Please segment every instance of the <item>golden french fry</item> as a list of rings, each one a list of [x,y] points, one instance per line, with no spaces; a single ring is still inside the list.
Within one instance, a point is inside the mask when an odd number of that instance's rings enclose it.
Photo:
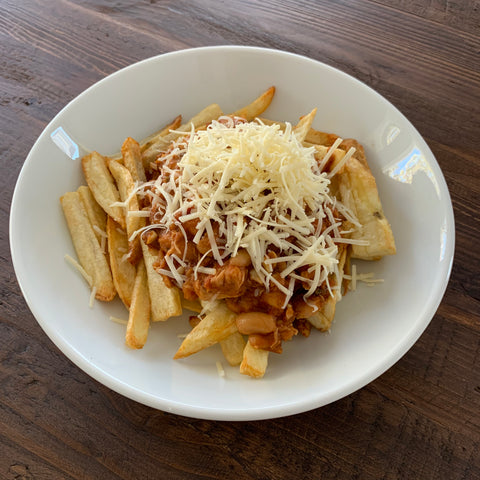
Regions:
[[[224,302],[219,302],[215,309],[206,314],[200,322],[187,336],[176,353],[173,359],[183,358],[198,352],[212,345],[225,339],[237,331],[236,322],[236,314],[229,309]]]
[[[331,179],[334,193],[339,195],[342,202],[353,214],[361,225],[350,235],[351,239],[369,242],[365,245],[352,245],[351,252],[351,257],[366,260],[377,260],[386,255],[392,255],[396,253],[395,241],[390,225],[383,212],[375,179],[369,168],[355,157],[355,152],[353,156],[340,167],[336,176]],[[342,162],[346,154],[344,150],[338,148],[334,150],[324,169],[328,171],[336,170]],[[330,148],[317,145],[315,156],[320,165]],[[363,162],[367,161],[363,153]]]
[[[82,158],[82,166],[87,183],[93,195],[98,203],[103,209],[108,214],[125,229],[125,217],[122,208],[117,206],[113,206],[114,203],[120,201],[120,195],[112,177],[107,167],[105,158],[96,152],[92,152],[91,154],[87,155]]]
[[[125,256],[128,251],[128,239],[126,234],[112,218],[108,216],[107,225],[108,247],[110,261],[110,265],[114,284],[120,298],[127,308],[130,308],[135,280],[136,274],[136,267],[126,260]]]
[[[191,129],[193,124],[194,129],[207,125],[213,120],[221,116],[223,113],[218,104],[211,104],[193,117],[187,122],[176,129],[177,132],[184,132],[188,133]],[[171,143],[179,137],[178,133],[172,132],[157,138],[143,151],[143,163],[146,170],[149,166],[150,162],[154,161],[160,153],[164,151],[169,147]]]
[[[276,87],[272,86],[263,93],[251,103],[236,111],[231,114],[232,116],[236,116],[244,118],[249,122],[260,116],[269,106],[274,96]]]
[[[285,122],[273,120],[263,117],[258,117],[258,121],[259,120],[264,124],[269,126],[274,125],[278,125],[280,126],[280,130],[284,131],[285,129]]]
[[[311,128],[308,132],[304,140],[309,143],[312,144],[329,146],[333,145],[335,141],[339,138],[337,134],[328,133],[316,130]]]
[[[231,366],[235,366],[240,365],[243,359],[243,353],[246,343],[244,337],[237,331],[226,338],[220,342],[221,349],[224,356],[227,361]]]
[[[76,253],[80,264],[87,273],[92,278],[93,286],[96,290],[95,298],[104,301],[109,301],[113,299],[116,293],[109,265],[97,239],[78,192],[69,192],[64,195],[60,199]]]
[[[369,170],[362,165],[356,158],[351,158],[344,167],[344,171],[339,178],[339,188],[342,201],[355,215],[361,226],[351,234],[351,239],[366,241],[368,245],[351,245],[351,257],[366,260],[377,260],[386,255],[392,255],[396,253],[395,243],[391,227],[384,214],[374,177]]]
[[[120,201],[124,202],[129,196],[131,192],[134,188],[135,184],[131,174],[127,167],[123,165],[117,160],[109,160],[108,167],[116,183],[118,189]],[[132,209],[139,210],[138,201],[135,195],[132,199]]]
[[[102,232],[106,231],[107,214],[105,212],[100,206],[95,199],[88,186],[81,186],[76,190],[79,194],[88,217],[91,224],[94,228],[95,234],[97,238],[101,243]]]
[[[130,173],[134,182],[138,181],[141,182],[146,182],[146,177],[145,172],[142,160],[142,155],[139,143],[133,139],[129,137],[124,142],[121,148],[123,163]]]
[[[219,342],[224,356],[228,363],[232,366],[236,366],[240,364],[242,360],[243,356],[243,352],[245,347],[245,341],[243,336],[237,331],[223,340]],[[198,317],[190,317],[189,320],[190,325],[194,328],[200,323],[201,319]],[[201,305],[199,310],[201,312]]]
[[[314,155],[319,165],[323,165],[322,171],[329,171],[341,162],[345,155],[345,151],[339,148],[337,148],[330,152],[330,147],[322,145],[314,145],[315,151]],[[324,160],[327,155],[329,155],[328,160]],[[335,178],[335,175],[331,180],[332,182]],[[344,171],[341,169],[340,173]]]
[[[366,158],[363,146],[355,139],[343,139],[339,146],[339,148],[347,152],[351,147],[355,148],[355,152],[353,156],[371,173],[370,167]]]
[[[324,332],[329,330],[334,318],[336,306],[336,298],[329,296],[320,310],[316,312],[310,317],[307,320],[317,329]]]
[[[310,113],[306,115],[301,117],[298,123],[294,126],[293,130],[295,135],[299,142],[303,142],[309,131],[314,120],[318,108],[314,108]]]
[[[185,299],[182,294],[181,299],[182,309],[187,309],[191,311],[196,313],[200,313],[202,311],[202,307],[199,301],[193,301]]]
[[[178,288],[174,287],[170,288],[166,286],[162,277],[154,268],[154,263],[157,262],[159,253],[158,250],[149,248],[143,241],[140,241],[142,247],[143,255],[147,272],[149,288],[151,299],[151,314],[153,322],[164,321],[171,317],[180,315],[182,312],[182,308],[180,294]]]
[[[318,145],[331,146],[335,141],[338,137],[337,135],[320,131],[310,128],[307,133],[304,139],[304,145],[307,146]],[[276,124],[280,126],[281,130],[285,130],[285,122],[276,121],[262,117],[260,117],[261,122],[267,125],[274,125]]]
[[[261,378],[264,376],[268,363],[268,358],[269,352],[265,350],[255,348],[248,342],[247,342],[243,352],[243,357],[242,361],[240,365],[240,373],[246,375],[256,378]]]
[[[158,131],[154,133],[140,142],[140,148],[142,153],[147,149],[160,138],[165,136],[170,133],[171,130],[175,130],[179,128],[182,120],[182,116],[178,115],[174,120],[165,127]]]
[[[314,327],[321,331],[327,331],[329,330],[335,316],[336,304],[341,297],[341,291],[334,291],[334,295],[328,297],[320,309],[307,319]],[[341,275],[340,282],[340,289],[342,285],[344,270],[346,263],[349,249],[347,245],[339,245],[339,249],[338,260],[339,258],[338,269]],[[330,287],[337,287],[337,281],[336,276],[332,275],[329,277]]]
[[[137,272],[135,280],[127,327],[125,340],[127,345],[131,348],[140,349],[145,345],[147,339],[150,322],[150,311],[151,313],[150,299],[147,276],[145,265],[142,260],[137,267]]]
[[[139,212],[139,203],[136,195],[131,195],[135,187],[135,183],[130,172],[127,167],[115,160],[109,161],[109,168],[117,184],[121,201],[124,202],[131,196],[126,209],[126,227],[127,235],[129,239],[134,233],[145,225],[145,218],[137,216],[136,212]],[[133,240],[129,241],[128,258],[129,262],[135,265],[141,257],[140,236],[136,236]]]

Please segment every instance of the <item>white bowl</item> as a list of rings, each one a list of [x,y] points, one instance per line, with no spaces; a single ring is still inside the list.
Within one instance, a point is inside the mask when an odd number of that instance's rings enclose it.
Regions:
[[[319,407],[346,396],[375,379],[398,360],[413,345],[433,317],[447,285],[454,252],[454,223],[451,203],[443,175],[428,146],[407,119],[379,94],[350,76],[314,60],[284,52],[258,48],[226,46],[179,51],[148,59],[122,70],[95,84],[67,105],[45,129],[30,152],[19,177],[12,202],[10,225],[11,250],[16,273],[25,299],[42,328],[65,355],[95,379],[127,397],[159,409],[197,418],[229,420],[265,419],[297,413]],[[79,145],[107,154],[115,153],[127,136],[142,139],[181,113],[187,119],[212,101],[220,104],[226,113],[243,106],[273,84],[278,89],[266,117],[293,122],[316,106],[318,110],[314,128],[357,139],[364,145],[397,245],[398,255],[375,262],[358,264],[359,271],[372,271],[385,282],[374,287],[362,286],[341,300],[330,335],[314,331],[308,339],[298,337],[285,344],[283,355],[271,354],[267,374],[261,381],[249,378],[223,363],[227,376],[219,377],[215,361],[223,359],[217,346],[181,361],[171,360],[181,341],[176,334],[188,332],[187,317],[152,326],[145,349],[131,352],[124,344],[124,326],[110,321],[109,316],[127,317],[119,300],[107,305],[97,302],[92,310],[88,307],[89,291],[84,281],[64,260],[65,253],[75,255],[59,203],[59,196],[83,184],[80,163],[67,157],[52,141],[49,135],[61,125]]]

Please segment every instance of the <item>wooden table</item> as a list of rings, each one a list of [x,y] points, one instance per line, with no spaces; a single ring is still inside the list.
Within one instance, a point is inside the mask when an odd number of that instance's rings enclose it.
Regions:
[[[480,222],[480,7],[478,1],[371,1],[205,0],[147,1],[67,0],[0,0],[1,69],[0,84],[1,233],[0,366],[0,479],[175,479],[192,478],[452,479],[480,479],[480,255],[479,250]],[[148,57],[178,49],[217,44],[256,45],[286,50],[312,57],[355,76],[389,99],[408,117],[426,139],[444,172],[452,197],[456,220],[456,257],[449,286],[434,319],[416,344],[398,363],[370,385],[337,402],[310,412],[276,420],[235,423],[195,420],[157,411],[125,398],[93,380],[73,364],[48,340],[27,307],[14,276],[8,241],[8,216],[14,185],[25,158],[38,135],[63,106],[90,85],[122,67]]]

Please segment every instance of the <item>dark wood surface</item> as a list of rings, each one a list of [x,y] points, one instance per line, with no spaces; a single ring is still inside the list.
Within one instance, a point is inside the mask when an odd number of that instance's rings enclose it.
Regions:
[[[333,479],[480,479],[480,133],[480,2],[443,0],[313,1],[117,0],[0,0],[0,241],[0,479],[202,479],[273,479],[310,478]],[[9,210],[15,182],[25,158],[38,135],[63,106],[90,85],[126,65],[151,56],[183,48],[218,44],[239,44],[271,47],[303,54],[343,70],[370,85],[396,105],[421,132],[437,158],[450,189],[456,218],[456,257],[449,286],[434,319],[416,344],[398,363],[370,385],[343,399],[314,411],[276,420],[235,423],[195,420],[157,411],[125,398],[93,380],[70,362],[47,338],[28,309],[15,278],[10,255],[8,235]]]

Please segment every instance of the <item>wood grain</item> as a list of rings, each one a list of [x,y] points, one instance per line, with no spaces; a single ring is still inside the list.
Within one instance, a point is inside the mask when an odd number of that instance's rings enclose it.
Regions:
[[[477,1],[415,0],[375,1],[201,0],[114,0],[0,0],[0,166],[1,170],[0,215],[0,478],[11,479],[227,479],[287,479],[296,478],[349,479],[480,479],[480,252],[480,172],[480,7]],[[414,347],[391,369],[360,391],[321,409],[276,420],[237,423],[196,420],[157,411],[125,398],[94,381],[65,358],[43,332],[28,309],[16,282],[9,249],[8,220],[13,188],[25,158],[38,135],[60,109],[88,86],[126,65],[157,54],[189,47],[224,44],[256,45],[286,50],[318,59],[357,77],[393,102],[416,125],[437,158],[450,189],[456,220],[456,252],[451,281],[434,319]]]

